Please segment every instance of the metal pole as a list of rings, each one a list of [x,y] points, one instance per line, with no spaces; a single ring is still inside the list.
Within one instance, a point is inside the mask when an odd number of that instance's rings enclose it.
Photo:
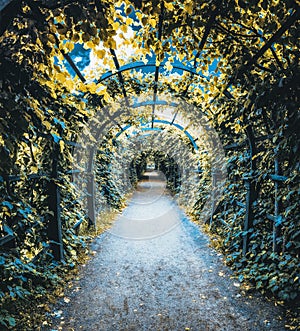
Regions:
[[[275,182],[275,203],[274,207],[275,217],[273,224],[273,253],[275,253],[279,252],[280,246],[278,242],[278,240],[280,236],[281,230],[281,226],[279,221],[278,220],[280,216],[281,206],[281,202],[279,199],[279,189],[280,183],[277,179]],[[279,161],[279,157],[277,152],[276,152],[274,164],[275,168],[275,175],[281,175],[281,171]]]
[[[244,256],[247,254],[249,247],[249,230],[254,227],[253,226],[253,210],[252,205],[255,198],[255,183],[253,177],[245,177],[244,181],[247,193],[246,194],[246,212],[244,221],[243,236],[243,247],[242,252]]]
[[[52,213],[49,220],[48,227],[48,237],[50,241],[50,248],[52,251],[55,260],[62,261],[64,257],[63,245],[62,234],[61,211],[60,200],[61,200],[60,193],[60,189],[57,184],[58,178],[58,165],[60,150],[59,144],[55,143],[53,149],[53,158],[51,179],[49,184],[48,191],[48,197],[49,209]]]

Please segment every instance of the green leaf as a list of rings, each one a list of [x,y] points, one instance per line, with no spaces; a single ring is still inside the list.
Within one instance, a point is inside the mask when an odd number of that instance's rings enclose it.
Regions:
[[[12,235],[13,237],[14,233],[13,230],[8,226],[5,224],[3,226],[4,231],[9,235]]]
[[[9,326],[13,327],[16,326],[16,322],[15,318],[11,317],[8,317],[7,320],[9,324]]]
[[[238,278],[241,283],[244,279],[244,275],[239,275]]]
[[[4,265],[6,261],[4,257],[2,256],[0,256],[0,265]]]
[[[4,201],[3,200],[2,205],[8,207],[11,211],[13,209],[13,205],[9,202],[8,201]]]
[[[59,143],[59,142],[62,138],[61,137],[56,135],[56,134],[51,133],[52,136],[55,143]]]

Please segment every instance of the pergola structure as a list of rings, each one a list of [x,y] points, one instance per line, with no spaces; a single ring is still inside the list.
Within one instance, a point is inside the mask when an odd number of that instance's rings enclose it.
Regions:
[[[178,105],[160,97],[160,85],[167,60],[159,57],[170,56],[174,50],[165,46],[169,40],[185,49],[173,36],[175,30],[188,33],[196,45],[188,61],[174,62],[170,73],[178,73],[178,80],[183,80],[184,89],[180,91],[180,98],[199,108],[204,104],[202,111],[211,115],[209,120],[217,125],[219,118],[225,118],[219,125],[218,131],[222,137],[226,154],[245,149],[249,163],[245,172],[240,178],[245,190],[245,199],[233,199],[225,205],[225,212],[229,205],[237,206],[243,211],[242,240],[242,255],[247,256],[253,230],[255,226],[254,204],[259,200],[261,180],[271,180],[274,190],[274,210],[266,212],[266,217],[272,224],[272,250],[273,254],[285,251],[282,226],[284,212],[280,195],[283,185],[290,182],[288,171],[282,171],[289,158],[281,156],[282,145],[278,144],[272,152],[274,156],[272,169],[262,176],[261,154],[264,150],[264,144],[272,145],[284,137],[297,137],[297,129],[288,121],[287,132],[282,129],[278,134],[271,130],[279,121],[275,111],[267,109],[282,87],[295,105],[296,91],[293,81],[299,79],[295,63],[299,57],[299,50],[293,49],[289,44],[297,31],[300,11],[297,1],[269,6],[264,0],[260,5],[266,12],[266,38],[263,33],[264,25],[257,29],[249,23],[252,19],[263,20],[263,16],[244,1],[239,1],[239,12],[230,1],[226,4],[218,0],[196,4],[192,1],[180,2],[163,1],[159,4],[154,1],[148,4],[143,1],[128,1],[122,10],[125,18],[129,17],[124,8],[141,13],[140,21],[146,20],[141,45],[146,45],[148,40],[153,48],[151,60],[146,63],[139,60],[123,64],[117,53],[117,46],[109,44],[113,37],[102,34],[103,30],[112,33],[113,29],[103,14],[108,14],[109,2],[87,1],[82,4],[74,0],[54,1],[23,1],[0,1],[0,33],[2,43],[11,38],[10,34],[22,20],[22,15],[26,16],[22,34],[40,38],[44,46],[39,55],[43,59],[55,49],[57,56],[61,56],[75,74],[77,81],[88,86],[89,82],[72,57],[72,52],[67,52],[61,39],[69,37],[71,44],[75,34],[71,36],[68,29],[71,24],[77,27],[81,40],[86,33],[90,41],[81,41],[86,44],[100,37],[108,44],[106,50],[114,64],[114,68],[98,75],[95,84],[109,87],[112,81],[118,85],[118,97],[124,99],[125,107],[134,109],[151,107],[151,115],[144,129],[150,130],[156,127],[173,127],[183,132],[190,141],[195,151],[199,149],[196,142],[202,138],[193,135],[187,127],[178,120],[176,111],[171,119],[164,118],[157,111],[158,107],[165,106],[175,109]],[[53,143],[51,170],[48,174],[41,171],[26,174],[27,180],[39,180],[48,176],[47,198],[49,211],[47,233],[50,245],[38,254],[42,254],[50,248],[55,259],[64,260],[61,191],[59,180],[62,175],[59,164],[61,158],[64,153],[61,142],[68,148],[82,148],[76,139],[80,132],[72,129],[66,136],[58,118],[55,123],[61,126],[54,135],[50,126],[47,131],[49,102],[40,107],[45,113],[40,130],[36,117],[32,116],[27,127],[36,126],[36,135]],[[108,103],[103,96],[88,90],[74,96],[70,90],[52,98],[63,102],[65,98],[82,98],[86,107],[102,109],[105,118],[115,129],[115,137],[125,135],[131,124],[105,111]],[[227,62],[225,83],[217,85],[220,75],[205,76],[198,66],[202,60],[207,62],[208,45],[222,46],[224,41],[229,53],[231,43],[237,45],[237,55],[233,50]],[[134,77],[138,71],[154,75],[148,100],[134,102],[129,91],[130,83],[127,76]],[[95,145],[90,151],[86,172],[89,176],[87,191],[88,219],[91,227],[96,224],[95,203],[95,180],[93,172],[93,160],[97,151]],[[33,62],[32,71],[26,67],[24,82],[27,90],[15,92],[24,96],[24,103],[32,98],[38,101],[39,91],[43,90],[43,83],[32,84],[29,75],[37,83],[40,75]],[[4,234],[0,239],[0,246],[9,248],[16,245],[16,235],[6,219]],[[10,192],[14,183],[22,180],[22,174],[3,173],[1,168],[1,180]],[[193,88],[196,84],[204,94],[206,89],[219,87],[209,99],[202,98],[200,102],[192,98]],[[65,71],[53,62],[52,67],[47,69],[47,64],[40,64],[44,71],[41,75],[56,75],[55,70],[64,75]],[[225,103],[239,110],[226,118],[225,111],[217,112]],[[269,83],[273,94],[260,94],[260,85],[264,80]],[[252,85],[262,72],[264,77],[255,89],[244,90],[247,84]],[[3,86],[16,78],[18,89],[22,81],[6,72]],[[64,126],[76,111],[76,105],[60,117],[65,118]],[[286,117],[299,121],[294,108],[286,111]],[[16,52],[20,59],[15,61],[17,68],[21,67],[26,55]],[[240,126],[228,141],[224,137],[230,136],[227,127]],[[172,22],[172,13],[184,16],[183,22],[178,19]],[[72,227],[76,232],[85,218],[81,218]],[[299,146],[291,147],[287,144],[294,156],[299,152]],[[152,22],[150,16],[157,17],[155,28],[147,27]],[[66,170],[64,175],[79,173],[76,169]],[[272,16],[279,16],[277,24],[270,21]],[[101,23],[88,22],[89,15]],[[211,113],[209,107],[216,107],[216,115]],[[222,48],[217,62],[222,64]],[[263,126],[261,133],[257,134],[257,126]],[[228,223],[222,218],[221,223],[228,228]],[[79,17],[76,22],[76,11],[80,8]],[[284,14],[280,14],[280,5],[285,9]],[[204,87],[197,83],[198,78],[204,83]],[[82,111],[82,118],[90,116]],[[250,18],[243,20],[242,13]],[[58,21],[63,12],[64,20]],[[209,221],[213,223],[213,213]],[[50,42],[53,48],[48,50]],[[202,22],[196,21],[201,16]],[[50,96],[45,92],[45,99]],[[33,258],[38,261],[39,255]],[[264,99],[269,102],[265,106]],[[36,113],[40,112],[37,105]]]

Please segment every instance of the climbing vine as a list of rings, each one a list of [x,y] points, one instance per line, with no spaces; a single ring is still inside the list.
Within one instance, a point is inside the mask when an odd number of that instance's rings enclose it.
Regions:
[[[256,288],[281,300],[291,301],[299,299],[299,244],[300,240],[299,195],[300,146],[299,141],[299,27],[299,0],[269,1],[265,0],[247,1],[230,0],[194,1],[188,0],[166,1],[61,1],[27,0],[5,6],[0,31],[0,239],[0,272],[2,280],[0,288],[0,302],[7,307],[13,307],[16,301],[42,295],[49,286],[58,282],[63,270],[53,260],[53,240],[49,239],[49,229],[58,211],[48,207],[54,187],[60,191],[60,216],[66,268],[74,268],[80,249],[85,249],[85,237],[78,232],[78,224],[90,222],[74,184],[73,154],[77,139],[88,123],[95,123],[95,114],[107,116],[103,106],[112,104],[116,99],[137,96],[154,89],[157,95],[168,94],[189,102],[201,113],[218,132],[226,153],[228,176],[222,201],[210,219],[210,230],[220,235],[220,247],[224,252],[228,263],[235,269],[240,280],[252,283]],[[130,164],[132,184],[136,182],[145,166],[145,157],[132,154],[134,142],[124,138],[121,143],[113,139],[120,125],[136,125],[151,120],[151,108],[143,110],[134,109],[130,116],[120,115],[121,123],[114,123],[114,128],[98,146],[95,171],[100,203],[97,210],[105,203],[121,209],[126,191],[120,180],[124,160]],[[208,157],[199,141],[199,153],[190,152],[194,161],[200,162],[203,171],[198,185],[194,185],[192,193],[196,203],[187,209],[199,222],[199,213],[206,200],[210,173]],[[251,178],[255,193],[252,198],[253,224],[245,233],[244,224],[247,203],[246,178]],[[147,72],[132,70],[113,75],[121,66],[135,61],[154,62],[154,69]],[[172,179],[175,193],[181,188],[176,180],[177,172],[171,156],[158,162]],[[21,329],[12,310],[2,309],[0,322],[3,327]],[[76,46],[87,52],[90,63],[80,66],[80,61],[76,62]],[[197,125],[198,114],[186,109],[181,109],[183,117]],[[99,78],[110,70],[112,77],[104,81]],[[178,63],[186,65],[190,71],[177,70]],[[243,237],[248,237],[247,251],[243,251]],[[249,133],[254,136],[255,147],[249,145]],[[182,135],[178,140],[190,144]],[[114,173],[109,168],[113,163]]]

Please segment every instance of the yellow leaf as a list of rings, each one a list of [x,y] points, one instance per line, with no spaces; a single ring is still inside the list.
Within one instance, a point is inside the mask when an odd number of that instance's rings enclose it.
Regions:
[[[96,54],[100,59],[103,59],[104,58],[106,53],[105,50],[98,50],[97,49]]]
[[[68,80],[65,82],[65,86],[67,86],[67,87],[70,91],[74,89],[74,82],[72,80]]]
[[[120,25],[119,22],[114,22],[112,25],[114,30],[116,30],[114,31],[118,30]]]
[[[140,12],[136,12],[136,15],[139,21],[141,21],[143,16],[144,15]]]
[[[104,47],[114,49],[115,51],[116,47],[116,41],[112,38],[110,38],[110,39],[104,42]]]
[[[57,58],[61,61],[65,60],[64,59],[64,55],[63,57],[62,53],[58,53],[57,56]]]
[[[173,67],[171,63],[168,61],[167,63],[166,61],[165,68],[169,71],[171,71]]]
[[[87,92],[87,87],[84,83],[80,81],[78,84],[78,87],[77,87],[80,91],[85,92]]]
[[[90,40],[90,42],[89,40],[86,44],[87,48],[92,49],[96,46],[95,45],[94,42]]]
[[[126,22],[127,27],[128,26],[132,24],[133,23],[133,19],[132,19],[129,17],[127,17]]]
[[[121,30],[125,33],[127,33],[128,27],[126,25],[122,25],[121,28]]]
[[[44,67],[46,67],[41,63],[40,62],[37,66],[37,67],[40,72],[43,71],[44,71]]]
[[[38,171],[38,167],[36,166],[31,166],[31,172],[33,173],[37,173]]]
[[[173,4],[165,1],[164,4],[165,8],[169,10],[170,11],[172,11],[174,8]]]
[[[65,83],[66,79],[65,74],[61,73],[57,73],[56,75],[56,79],[62,83]]]
[[[65,141],[61,140],[59,141],[60,151],[62,153],[63,153],[65,145],[64,146],[64,142]]]
[[[178,57],[181,62],[185,56],[184,54],[179,54]]]
[[[114,49],[115,51],[116,47],[116,41],[112,38],[110,41],[110,48]]]
[[[192,15],[193,13],[193,2],[191,2],[187,4],[186,3],[185,8],[189,15]]]
[[[234,129],[235,133],[238,133],[242,131],[242,128],[240,124],[236,123],[234,126]]]
[[[56,16],[55,19],[58,23],[63,22],[64,19],[62,15],[63,14]]]
[[[45,126],[47,130],[50,130],[52,125],[51,124],[50,122],[45,120],[46,121],[42,121],[43,125]]]
[[[94,94],[95,92],[96,94],[97,86],[95,82],[93,82],[89,84],[88,83],[87,87],[90,92]]]
[[[71,42],[66,42],[65,47],[65,49],[68,51],[66,52],[71,52],[74,48],[74,44]]]
[[[84,101],[80,101],[80,103],[79,104],[82,109],[85,109],[86,107],[86,103]]]
[[[105,93],[104,95],[104,99],[108,104],[110,101],[110,97],[109,93]]]
[[[152,18],[148,20],[149,24],[154,28],[156,27],[156,20]]]

